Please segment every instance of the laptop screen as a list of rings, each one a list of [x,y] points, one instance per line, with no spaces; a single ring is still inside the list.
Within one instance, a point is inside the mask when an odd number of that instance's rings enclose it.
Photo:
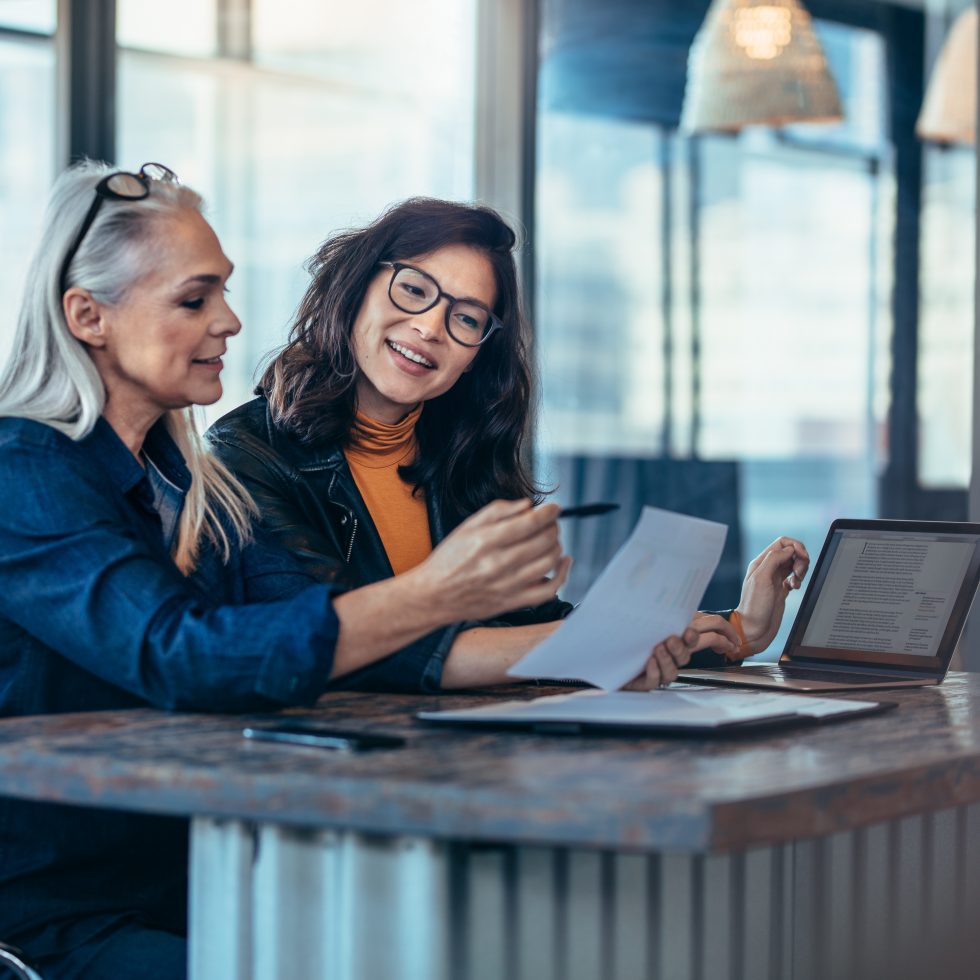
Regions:
[[[820,556],[783,655],[782,662],[806,660],[914,671],[945,671],[959,637],[980,578],[980,524],[930,522],[835,520]]]

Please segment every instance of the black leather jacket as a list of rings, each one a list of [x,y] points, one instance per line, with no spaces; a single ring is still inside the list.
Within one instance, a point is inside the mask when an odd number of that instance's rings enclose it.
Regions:
[[[394,576],[381,539],[357,488],[340,445],[308,446],[273,424],[265,397],[259,397],[226,414],[208,430],[207,437],[214,452],[247,487],[259,508],[262,524],[320,580],[335,581],[352,589]],[[443,664],[458,632],[477,626],[523,625],[562,619],[572,608],[570,604],[555,600],[538,607],[518,610],[493,621],[460,623],[435,631],[381,661],[349,676],[338,686],[403,691],[438,691]],[[442,514],[434,493],[426,496],[432,545],[437,545],[456,525]]]

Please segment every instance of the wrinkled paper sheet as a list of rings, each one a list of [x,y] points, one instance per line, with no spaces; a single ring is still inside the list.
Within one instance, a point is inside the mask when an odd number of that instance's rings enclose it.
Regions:
[[[690,622],[720,559],[727,531],[725,525],[645,506],[633,533],[601,573],[585,597],[558,629],[508,670],[512,677],[581,679],[605,690],[617,690],[641,672],[654,646],[669,635],[679,635]]]

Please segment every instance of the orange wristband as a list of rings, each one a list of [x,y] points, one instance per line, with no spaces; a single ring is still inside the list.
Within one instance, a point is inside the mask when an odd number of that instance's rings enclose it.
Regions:
[[[729,657],[729,659],[743,659],[751,653],[748,647],[741,616],[736,610],[733,610],[729,617],[729,622],[735,629],[738,635],[740,643],[738,647]]]

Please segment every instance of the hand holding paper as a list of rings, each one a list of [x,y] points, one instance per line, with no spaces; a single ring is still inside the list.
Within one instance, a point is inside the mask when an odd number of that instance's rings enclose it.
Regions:
[[[680,635],[689,623],[720,558],[727,530],[724,525],[646,507],[632,534],[593,585],[583,601],[562,625],[507,672],[515,677],[579,678],[609,691],[627,684],[643,669],[654,645],[671,635]]]

